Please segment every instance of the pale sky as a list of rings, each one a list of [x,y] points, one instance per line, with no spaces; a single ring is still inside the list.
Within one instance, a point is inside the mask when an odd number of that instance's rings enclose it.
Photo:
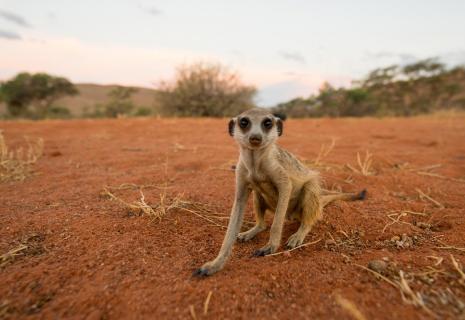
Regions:
[[[74,82],[129,85],[153,87],[162,80],[172,79],[176,66],[197,61],[212,61],[224,64],[241,75],[245,83],[254,85],[260,90],[256,101],[264,107],[299,96],[307,96],[317,91],[325,80],[337,86],[349,86],[352,79],[358,79],[374,68],[395,63],[403,64],[424,58],[437,56],[450,65],[465,64],[465,1],[405,0],[376,1],[360,0],[345,1],[263,0],[236,1],[206,0],[159,0],[155,1],[139,0],[0,0],[0,80],[9,78],[21,71],[37,72],[42,71],[67,77]]]

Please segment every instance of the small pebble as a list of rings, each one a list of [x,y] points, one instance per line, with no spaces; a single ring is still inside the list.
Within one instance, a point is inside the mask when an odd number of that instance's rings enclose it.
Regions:
[[[387,266],[388,266],[386,262],[382,260],[373,260],[368,263],[368,268],[374,271],[379,273],[383,273],[387,268]]]
[[[332,239],[329,239],[325,241],[325,245],[327,246],[336,245],[336,241]]]

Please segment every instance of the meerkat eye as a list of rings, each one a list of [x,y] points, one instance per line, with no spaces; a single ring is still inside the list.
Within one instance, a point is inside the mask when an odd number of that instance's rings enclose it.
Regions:
[[[268,129],[268,130],[272,128],[273,124],[272,120],[268,118],[269,119],[265,119],[262,124],[264,125],[262,126],[266,129]]]
[[[247,128],[249,124],[249,120],[246,118],[242,118],[241,120],[240,118],[239,125],[242,129],[243,129]]]

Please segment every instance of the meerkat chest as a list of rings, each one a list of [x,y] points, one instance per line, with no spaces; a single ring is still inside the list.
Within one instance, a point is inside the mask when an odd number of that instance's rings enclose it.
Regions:
[[[262,196],[270,207],[274,207],[278,194],[277,188],[275,186],[267,177],[267,176],[263,174],[255,173],[256,174],[252,174],[248,178],[251,188]]]

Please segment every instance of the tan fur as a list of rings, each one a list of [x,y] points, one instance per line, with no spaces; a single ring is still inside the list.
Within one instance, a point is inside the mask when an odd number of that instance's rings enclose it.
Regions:
[[[330,202],[338,199],[347,200],[355,200],[365,195],[349,194],[323,195],[320,185],[318,172],[309,169],[290,153],[278,146],[275,142],[278,137],[282,123],[280,119],[275,117],[266,110],[257,108],[246,111],[230,121],[230,132],[238,143],[240,147],[240,155],[236,170],[236,190],[235,199],[231,212],[231,216],[223,243],[217,257],[194,272],[195,275],[210,275],[222,269],[231,252],[236,239],[243,241],[251,240],[259,233],[266,229],[266,224],[264,219],[265,211],[274,212],[274,218],[270,231],[270,237],[268,243],[263,247],[255,252],[255,256],[262,256],[276,252],[280,246],[285,218],[300,220],[300,228],[287,240],[287,247],[292,248],[301,245],[314,224],[322,215],[322,208]],[[254,209],[256,225],[248,231],[239,233],[242,224],[245,207],[251,191],[253,195]],[[272,128],[267,130],[264,126],[264,119],[270,119],[273,124]],[[249,125],[246,129],[240,127],[240,121],[245,118],[249,121]],[[262,137],[259,145],[253,144],[255,137]]]

